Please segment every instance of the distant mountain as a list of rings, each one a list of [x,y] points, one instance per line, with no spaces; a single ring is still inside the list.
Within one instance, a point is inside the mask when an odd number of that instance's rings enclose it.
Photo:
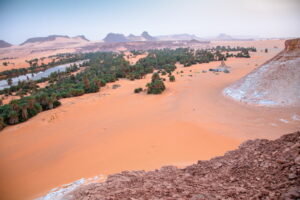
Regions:
[[[239,36],[237,35],[233,36],[223,33],[220,34],[216,36],[203,37],[207,40],[224,41],[247,41],[252,40],[258,37],[256,36],[245,36],[241,35]]]
[[[196,36],[197,35],[189,34],[175,34],[171,35],[164,35],[155,37],[159,40],[164,41],[169,41],[190,40],[203,40],[203,39]]]
[[[12,46],[13,45],[3,40],[0,40],[0,48],[4,48]]]
[[[80,35],[73,38],[79,38],[86,41],[91,41],[89,40],[83,35]]]
[[[131,34],[127,36],[127,40],[128,39],[131,41],[145,41],[146,39],[141,36],[138,36]]]
[[[156,38],[151,36],[150,34],[149,36],[149,33],[145,31],[140,35],[148,41],[152,41],[156,40]]]
[[[27,39],[26,41],[21,44],[21,46],[26,44],[41,43],[45,42],[54,41],[57,39],[65,39],[65,42],[74,42],[89,41],[85,36],[81,35],[73,37],[70,37],[66,35],[50,35],[46,37],[35,37]]]
[[[103,41],[108,42],[128,42],[130,41],[125,35],[117,33],[109,33],[103,40]]]
[[[22,45],[24,45],[28,43],[35,43],[39,42],[39,43],[41,42],[52,41],[59,37],[66,38],[70,38],[69,36],[63,35],[50,35],[46,37],[35,37],[27,39],[26,41],[21,44]]]
[[[156,39],[155,37],[151,36],[148,32],[144,31],[140,36],[138,36],[131,34],[127,36],[123,35],[125,34],[114,33],[110,33],[102,40],[105,42],[122,42],[139,41],[155,41]]]
[[[224,33],[219,34],[216,38],[218,40],[233,40],[233,37]]]

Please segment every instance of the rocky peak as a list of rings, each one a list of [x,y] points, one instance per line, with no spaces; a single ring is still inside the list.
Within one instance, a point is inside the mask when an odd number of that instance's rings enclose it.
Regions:
[[[106,42],[127,42],[129,41],[123,34],[115,33],[109,33],[103,40]]]
[[[143,37],[147,40],[152,41],[156,39],[150,35],[147,31],[145,31],[140,35]]]

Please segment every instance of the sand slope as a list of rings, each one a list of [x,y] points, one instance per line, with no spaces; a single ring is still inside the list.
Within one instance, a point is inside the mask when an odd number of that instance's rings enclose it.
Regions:
[[[281,52],[272,59],[264,64],[260,67],[252,72],[229,87],[224,90],[224,94],[229,96],[236,100],[243,102],[252,103],[260,105],[269,106],[283,106],[287,105],[300,104],[300,39],[295,39],[286,41],[285,46],[285,50]]]

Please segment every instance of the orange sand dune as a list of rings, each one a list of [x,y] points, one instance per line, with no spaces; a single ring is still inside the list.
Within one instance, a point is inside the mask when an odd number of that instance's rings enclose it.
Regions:
[[[99,174],[109,174],[126,170],[143,169],[148,170],[171,164],[182,166],[202,159],[206,159],[223,154],[227,151],[234,149],[243,141],[247,139],[260,138],[274,139],[283,134],[299,130],[300,124],[298,120],[291,120],[294,114],[300,115],[300,109],[291,107],[281,108],[271,108],[255,107],[239,103],[222,96],[222,89],[243,76],[278,53],[282,49],[272,49],[270,53],[254,52],[251,59],[233,58],[225,63],[232,68],[232,72],[228,74],[221,73],[217,74],[210,72],[202,73],[203,70],[218,66],[220,62],[214,62],[207,64],[200,64],[187,68],[180,68],[176,71],[184,70],[183,74],[175,74],[176,82],[172,83],[166,81],[167,90],[161,95],[134,94],[133,89],[139,87],[144,87],[151,77],[149,74],[146,79],[134,81],[120,80],[121,88],[111,89],[112,83],[97,93],[62,100],[62,107],[42,113],[25,123],[9,127],[0,133],[0,199],[31,199],[42,195],[52,188],[74,181],[83,177],[92,177]],[[283,41],[275,41],[276,45],[283,44]]]

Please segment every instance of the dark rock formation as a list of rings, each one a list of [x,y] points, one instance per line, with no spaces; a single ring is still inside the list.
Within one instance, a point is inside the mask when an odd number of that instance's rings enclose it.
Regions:
[[[154,37],[150,36],[148,32],[145,31],[140,35],[148,41],[154,41],[157,39]]]
[[[273,141],[262,139],[253,140],[245,142],[236,150],[228,152],[224,156],[214,158],[208,161],[198,161],[198,163],[182,169],[171,166],[164,167],[158,170],[148,172],[142,171],[126,171],[119,174],[110,175],[104,183],[94,183],[84,186],[65,196],[65,199],[106,200],[129,199],[159,199],[168,200],[179,199],[184,200],[188,199],[195,200],[213,200],[220,199],[224,200],[273,199],[278,199],[293,200],[300,199],[300,132],[285,135],[278,139]]]
[[[13,45],[3,40],[0,40],[0,48],[4,48],[12,46]]]
[[[108,42],[126,42],[131,41],[122,34],[114,33],[109,33],[103,40],[103,41]]]

